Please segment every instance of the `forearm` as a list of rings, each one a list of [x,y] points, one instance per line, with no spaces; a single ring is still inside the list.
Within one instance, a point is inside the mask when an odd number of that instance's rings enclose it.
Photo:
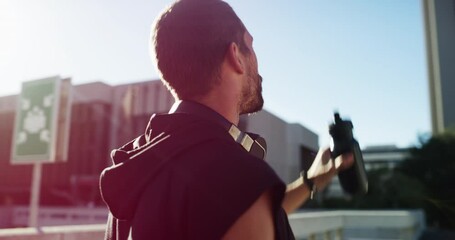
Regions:
[[[310,196],[310,191],[308,187],[304,182],[302,177],[299,177],[298,179],[291,183],[287,185],[286,193],[282,203],[282,206],[288,215],[289,214],[293,212],[298,208],[305,202],[307,201]]]
[[[354,163],[354,159],[351,153],[344,154],[338,157],[333,162],[331,159],[331,154],[330,149],[327,147],[319,150],[319,151],[309,170],[305,173],[307,177],[311,179],[313,189],[322,190],[328,185],[333,177],[337,174],[339,170],[348,169]],[[310,196],[310,188],[305,184],[302,176],[295,181],[287,186],[286,193],[282,205],[287,214],[291,213],[301,206]]]

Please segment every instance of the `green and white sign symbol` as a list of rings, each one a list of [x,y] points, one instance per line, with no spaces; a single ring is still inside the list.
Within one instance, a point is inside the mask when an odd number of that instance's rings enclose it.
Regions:
[[[55,148],[55,127],[58,102],[59,78],[55,77],[35,81],[25,82],[23,84],[17,110],[13,143],[13,162],[17,163],[35,161],[52,161],[54,156],[53,152]]]

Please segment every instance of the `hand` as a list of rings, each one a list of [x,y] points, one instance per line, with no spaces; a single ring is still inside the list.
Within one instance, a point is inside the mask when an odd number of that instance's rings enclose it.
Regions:
[[[307,177],[312,180],[316,189],[321,190],[326,187],[331,180],[338,172],[351,167],[354,162],[353,153],[342,154],[332,161],[331,156],[330,149],[327,147],[319,150],[310,168],[307,172]]]
[[[334,160],[331,159],[330,149],[328,148],[321,148],[307,173],[307,177],[313,181],[313,190],[322,190],[340,170],[349,168],[354,163],[354,159],[351,153],[341,155]],[[295,181],[291,183],[287,186],[286,194],[282,204],[283,207],[288,214],[293,212],[311,196],[308,184],[305,184],[302,176]]]

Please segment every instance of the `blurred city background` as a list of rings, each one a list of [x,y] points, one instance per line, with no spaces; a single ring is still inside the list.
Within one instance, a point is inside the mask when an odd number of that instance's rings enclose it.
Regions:
[[[311,160],[319,147],[329,145],[328,126],[332,120],[333,111],[338,110],[342,117],[353,120],[355,136],[361,145],[369,180],[369,193],[365,196],[351,196],[344,194],[336,178],[327,189],[289,218],[298,239],[455,239],[455,107],[455,0],[315,1],[250,1],[228,0],[253,36],[264,90],[265,109],[257,114],[242,117],[239,126],[244,130],[259,133],[267,139],[268,150],[267,161],[285,182],[292,182]],[[174,101],[160,81],[148,46],[150,30],[154,19],[171,0],[147,1],[114,1],[0,0],[0,7],[0,124],[0,239],[26,239],[40,234],[44,239],[72,235],[79,239],[97,239],[103,235],[107,212],[99,194],[98,181],[101,170],[110,165],[110,151],[142,133],[152,113],[166,113]],[[28,109],[21,100],[21,83],[42,79],[54,79],[62,83],[70,83],[68,121],[58,121],[57,128],[67,133],[67,142],[57,137],[54,161],[43,163],[40,172],[37,221],[31,225],[41,229],[29,228],[35,166],[12,160],[17,145],[27,140],[20,139],[16,121],[18,109]],[[32,127],[28,135],[46,136],[44,128]]]

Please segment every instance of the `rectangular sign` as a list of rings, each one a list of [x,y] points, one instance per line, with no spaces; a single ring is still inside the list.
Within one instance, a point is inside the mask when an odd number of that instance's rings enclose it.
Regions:
[[[40,162],[51,162],[55,161],[56,152],[58,117],[60,94],[60,87],[61,81],[60,77],[51,77],[39,80],[24,82],[22,85],[22,90],[17,103],[15,125],[12,146],[12,152],[11,163],[14,164]]]

